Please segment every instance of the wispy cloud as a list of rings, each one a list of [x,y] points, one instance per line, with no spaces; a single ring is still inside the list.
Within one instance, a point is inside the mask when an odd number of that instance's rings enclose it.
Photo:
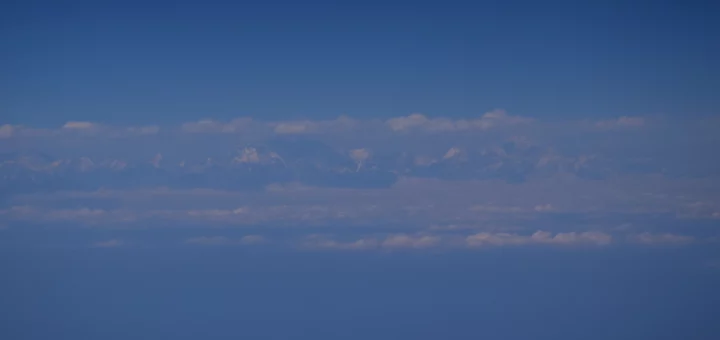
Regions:
[[[127,128],[127,131],[132,134],[141,135],[152,135],[156,134],[160,131],[160,127],[158,126],[141,126],[139,127],[131,127]]]
[[[222,122],[209,119],[206,119],[194,122],[189,122],[182,124],[181,131],[191,133],[233,133],[246,131],[254,126],[254,122],[252,118],[246,117],[238,118],[228,122]]]
[[[468,118],[440,117],[418,113],[386,119],[358,119],[342,116],[335,119],[270,121],[243,117],[227,121],[208,119],[174,125],[115,126],[100,122],[70,121],[53,128],[33,128],[20,125],[0,124],[0,218],[3,224],[58,224],[102,228],[149,228],[167,226],[201,228],[217,226],[294,228],[309,248],[352,249],[416,249],[467,248],[518,245],[602,245],[618,242],[632,244],[702,244],[700,235],[680,236],[674,226],[655,230],[648,221],[714,223],[720,215],[720,162],[707,155],[720,146],[717,132],[720,120],[676,122],[645,116],[625,116],[595,120],[544,121],[496,110]],[[190,244],[260,244],[265,240],[256,234],[234,239],[211,235],[186,241]],[[339,225],[353,231],[330,237],[304,237],[319,232],[335,233]],[[383,232],[363,234],[360,227],[387,225]],[[633,224],[633,228],[617,229],[619,224]]]
[[[396,235],[390,235],[382,242],[382,246],[386,248],[428,248],[432,247],[437,246],[441,243],[441,239],[439,236],[423,235],[416,235],[398,234]]]
[[[696,241],[694,237],[690,236],[678,235],[669,233],[655,234],[648,232],[644,232],[636,235],[632,235],[628,237],[629,241],[649,245],[683,245],[692,243]]]
[[[339,118],[332,120],[310,121],[312,120],[271,122],[268,124],[276,134],[306,134],[329,133],[341,133],[357,127],[361,123],[358,121],[345,116],[340,116]]]
[[[234,239],[223,236],[206,236],[190,238],[185,241],[186,244],[212,246],[235,245],[255,245],[265,243],[266,239],[260,235],[246,235],[239,239]]]
[[[425,249],[450,245],[449,239],[444,239],[439,235],[399,233],[382,236],[383,237],[370,236],[348,241],[340,241],[320,235],[309,235],[301,244],[303,247],[313,249],[359,250],[383,249],[387,250],[398,249]]]
[[[464,237],[456,234],[392,234],[380,237],[376,236],[370,236],[352,240],[341,241],[323,236],[314,235],[307,238],[301,243],[303,247],[313,249],[359,250],[389,250],[414,249],[418,250],[435,248],[452,249],[459,249],[485,247],[541,245],[568,246],[572,245],[577,246],[605,246],[611,244],[613,240],[611,235],[600,232],[572,232],[552,234],[544,231],[538,231],[531,235],[524,235],[504,233],[490,233],[486,232],[468,235]]]
[[[84,130],[95,129],[99,128],[101,126],[99,124],[85,121],[69,121],[62,126],[63,129],[80,129]]]
[[[15,126],[9,124],[5,124],[0,126],[0,138],[8,138],[12,137],[15,130]]]
[[[596,122],[595,125],[596,127],[605,129],[622,128],[636,128],[645,126],[646,122],[645,118],[641,117],[635,117],[623,116],[613,120],[607,120]]]
[[[367,136],[376,136],[387,132],[405,135],[412,132],[427,133],[449,133],[467,131],[485,131],[493,129],[518,127],[530,124],[538,127],[537,133],[559,124],[546,122],[532,118],[510,114],[500,108],[472,118],[433,117],[422,113],[414,113],[404,116],[395,117],[384,120],[362,120],[343,115],[335,119],[321,120],[296,120],[264,121],[246,117],[240,117],[227,121],[222,121],[208,118],[195,121],[185,122],[176,127],[152,125],[131,127],[122,127],[87,121],[69,121],[56,129],[43,130],[7,124],[0,126],[0,138],[8,138],[13,136],[52,135],[58,132],[69,132],[89,134],[108,131],[108,134],[95,134],[99,137],[115,136],[123,134],[148,135],[157,134],[161,129],[191,134],[245,134],[269,136],[276,135],[335,135],[352,132],[356,132]],[[590,122],[592,127],[602,130],[610,130],[646,127],[650,124],[648,118],[636,116],[621,116],[621,117]],[[577,129],[588,126],[588,121],[578,120],[559,123],[566,129],[568,125],[575,125]]]
[[[380,244],[378,240],[373,238],[367,238],[350,241],[339,241],[316,235],[309,235],[301,244],[302,247],[310,249],[323,249],[346,250],[363,250],[376,249]]]
[[[386,124],[394,131],[402,132],[403,131],[416,131],[421,130],[427,132],[447,132],[477,129],[482,130],[498,127],[519,124],[533,123],[533,119],[522,117],[508,115],[504,110],[496,110],[487,113],[476,119],[463,119],[455,120],[447,118],[429,118],[422,114],[417,113],[402,117],[393,118],[386,121]]]
[[[600,232],[569,232],[553,234],[546,231],[537,231],[531,235],[522,235],[506,233],[492,233],[484,232],[471,235],[466,238],[467,245],[471,247],[504,246],[514,246],[534,244],[565,245],[591,244],[594,245],[609,245],[612,241],[612,236],[608,234]]]
[[[115,248],[120,247],[125,245],[125,241],[118,239],[110,239],[112,240],[102,241],[96,242],[91,244],[91,247],[96,248]]]

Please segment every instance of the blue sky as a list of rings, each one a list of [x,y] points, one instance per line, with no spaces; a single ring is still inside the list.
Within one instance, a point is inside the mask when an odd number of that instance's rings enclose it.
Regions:
[[[720,330],[713,319],[720,311],[720,158],[713,156],[720,147],[720,25],[718,5],[707,1],[539,1],[402,3],[398,2],[308,2],[12,1],[0,5],[0,245],[0,339],[248,338],[264,339],[718,339]]]
[[[398,2],[275,2],[263,3],[211,2],[79,1],[71,2],[24,1],[3,3],[3,46],[2,117],[8,123],[53,126],[72,119],[131,124],[157,124],[210,118],[223,119],[244,115],[267,119],[334,117],[344,113],[358,118],[395,116],[418,112],[438,116],[469,117],[500,107],[521,115],[552,118],[661,114],[676,116],[716,113],[719,103],[713,89],[720,87],[718,72],[720,30],[714,16],[718,6],[706,1],[576,2],[572,1],[456,2],[409,4]]]

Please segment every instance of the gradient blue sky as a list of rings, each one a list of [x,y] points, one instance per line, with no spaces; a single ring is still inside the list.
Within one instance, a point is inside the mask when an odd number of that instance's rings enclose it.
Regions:
[[[420,339],[627,339],[720,340],[720,158],[714,155],[720,147],[720,4],[710,1],[613,1],[383,2],[55,1],[1,1],[0,7],[0,339]]]
[[[134,1],[7,1],[1,5],[2,45],[0,116],[5,123],[52,127],[73,119],[130,124],[159,124],[208,118],[223,119],[244,115],[262,119],[325,118],[346,114],[358,118],[399,116],[418,111],[435,116],[468,117],[499,107],[519,115],[556,119],[658,114],[673,115],[715,114],[720,106],[717,91],[720,86],[720,22],[716,17],[720,7],[711,1],[455,1],[408,3],[394,1],[328,2]]]

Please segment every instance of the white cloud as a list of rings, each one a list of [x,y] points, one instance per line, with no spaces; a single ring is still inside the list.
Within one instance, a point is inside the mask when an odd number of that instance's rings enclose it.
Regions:
[[[260,158],[256,148],[251,147],[247,147],[245,148],[244,148],[240,155],[234,158],[233,162],[238,163],[258,163],[260,162]]]
[[[474,212],[495,213],[513,213],[524,212],[525,210],[519,207],[513,206],[500,206],[489,204],[478,204],[480,205],[475,205],[469,208],[469,210]]]
[[[318,235],[312,235],[306,238],[302,245],[307,248],[318,249],[353,250],[361,250],[384,249],[390,250],[395,249],[425,249],[439,246],[443,244],[443,240],[440,236],[419,234],[414,235],[402,234],[392,234],[383,238],[371,237],[364,237],[356,240],[348,241],[339,241],[331,239]]]
[[[408,116],[392,118],[386,121],[386,124],[394,131],[402,132],[400,131],[422,130],[428,132],[445,132],[476,129],[479,130],[484,130],[496,127],[528,123],[533,121],[533,119],[508,115],[504,110],[495,110],[484,114],[480,118],[468,120],[463,119],[459,120],[454,120],[446,118],[429,118],[422,114],[415,113]]]
[[[399,117],[390,119],[386,122],[392,129],[396,131],[400,131],[407,130],[412,128],[425,126],[430,124],[431,120],[419,113],[415,113],[405,117]],[[446,129],[452,129],[453,125],[451,121],[445,120],[435,119],[436,123],[434,125],[437,127],[446,127]]]
[[[114,210],[110,210],[86,208],[70,209],[49,209],[40,207],[22,206],[14,206],[5,212],[14,219],[27,221],[44,222],[76,222],[91,225],[101,225],[109,223],[122,222],[133,222],[137,221],[137,211],[122,209]]]
[[[70,121],[66,123],[65,123],[62,128],[65,129],[74,129],[83,130],[96,129],[100,126],[99,125],[95,123],[84,121]]]
[[[138,135],[152,135],[156,134],[160,131],[160,127],[156,126],[144,126],[140,127],[131,127],[127,128],[127,132]]]
[[[188,244],[209,245],[225,245],[233,243],[229,238],[222,236],[216,236],[208,237],[202,236],[204,237],[197,237],[188,239],[184,242]]]
[[[255,245],[264,243],[266,241],[264,237],[259,235],[247,235],[239,239],[233,239],[223,236],[204,236],[200,237],[190,238],[185,241],[186,244],[201,245],[209,246],[230,245]]]
[[[225,133],[269,131],[279,135],[292,134],[304,134],[325,133],[342,132],[357,126],[360,122],[345,116],[341,116],[336,119],[330,120],[305,120],[265,122],[256,122],[252,118],[244,117],[235,119],[229,122],[224,122],[208,119],[192,122],[183,123],[180,129],[184,132],[193,133]]]
[[[182,124],[181,129],[183,132],[194,133],[234,133],[248,130],[253,124],[252,118],[241,117],[243,118],[238,118],[226,123],[208,119],[206,119],[194,122],[189,122]]]
[[[447,151],[443,157],[443,159],[450,159],[461,154],[461,150],[459,148],[453,147]]]
[[[290,121],[270,122],[268,124],[276,134],[299,134],[322,133],[344,132],[357,126],[359,122],[346,116],[341,116],[336,119],[332,120],[310,121],[312,120]]]
[[[274,132],[278,134],[294,134],[305,133],[310,132],[316,129],[316,123],[309,121],[303,121],[299,122],[294,122],[278,123],[274,128]]]
[[[600,122],[594,123],[596,127],[604,129],[623,128],[633,128],[645,126],[646,122],[643,117],[637,117],[623,116],[613,120],[598,121]]]
[[[373,238],[366,238],[348,242],[342,242],[330,239],[317,235],[310,235],[302,244],[305,248],[314,249],[324,249],[347,250],[361,250],[374,249],[379,246],[379,242]]]
[[[654,234],[647,232],[643,233],[629,236],[629,241],[649,245],[682,245],[691,243],[695,241],[695,238],[691,236],[678,235],[669,233],[659,234]]]
[[[548,232],[538,231],[531,236],[532,240],[540,243],[563,244],[582,244],[609,245],[612,241],[612,236],[605,233],[592,231],[579,233],[575,232],[559,233],[553,236]]]
[[[363,148],[359,149],[354,149],[350,151],[350,154],[351,158],[357,162],[362,162],[366,160],[370,157],[370,152],[367,150]]]
[[[242,237],[239,242],[244,245],[252,245],[264,243],[266,242],[266,240],[263,236],[259,235],[247,235],[243,237]]]
[[[494,233],[482,232],[465,237],[464,242],[458,237],[450,235],[445,236],[420,234],[413,235],[403,234],[393,234],[384,238],[366,237],[351,241],[343,242],[318,236],[312,236],[306,239],[304,246],[309,248],[346,250],[397,249],[423,249],[439,247],[451,247],[462,246],[477,247],[500,246],[517,246],[537,244],[554,245],[593,245],[602,246],[610,244],[613,240],[610,235],[599,232],[584,232],[580,233],[574,232],[552,234],[544,231],[538,231],[531,235],[524,235],[505,233]]]
[[[552,205],[550,204],[546,204],[542,205],[536,205],[534,208],[534,210],[538,212],[542,212],[553,211],[554,209]]]
[[[502,233],[494,233],[483,232],[468,236],[466,238],[467,245],[475,247],[480,246],[493,246],[516,245],[520,245],[530,243],[531,239],[530,237],[520,236],[516,234]]]
[[[155,168],[159,168],[161,164],[163,157],[161,153],[157,153],[151,160],[150,162]]]
[[[7,124],[0,126],[0,138],[7,138],[16,135],[20,135],[28,137],[42,137],[64,135],[70,133],[110,137],[115,137],[129,135],[152,135],[156,134],[160,131],[160,127],[154,125],[131,127],[110,126],[92,122],[84,121],[68,121],[58,129],[48,129],[26,128],[22,126],[15,126]]]
[[[552,234],[545,231],[538,231],[529,236],[506,233],[493,233],[483,232],[465,237],[467,245],[472,247],[495,246],[504,246],[536,244],[550,244],[565,245],[582,244],[605,245],[612,243],[612,236],[599,232],[584,232],[580,233],[574,232]]]
[[[212,120],[201,120],[196,122],[190,122],[184,123],[181,127],[182,131],[193,133],[214,132],[220,130],[222,126],[222,124]]]
[[[382,243],[382,247],[387,248],[427,248],[437,246],[441,241],[440,237],[427,235],[414,236],[410,235],[402,234],[388,236]]]
[[[195,217],[206,217],[210,218],[217,217],[222,217],[231,216],[235,213],[231,210],[215,209],[204,209],[202,210],[189,210],[186,212],[188,216]]]
[[[370,152],[367,150],[363,148],[359,149],[354,149],[349,152],[350,157],[355,161],[357,165],[357,169],[355,170],[360,170],[360,169],[365,162],[370,156]]]

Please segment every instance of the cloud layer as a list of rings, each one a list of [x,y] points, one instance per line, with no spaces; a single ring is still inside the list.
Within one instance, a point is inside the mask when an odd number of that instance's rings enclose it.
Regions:
[[[70,225],[96,228],[151,229],[159,226],[194,229],[212,227],[253,229],[242,236],[203,232],[185,239],[184,245],[224,245],[285,244],[309,249],[366,250],[418,249],[469,249],[514,246],[606,246],[610,244],[673,246],[701,244],[718,236],[715,227],[720,219],[720,160],[711,156],[720,145],[720,120],[710,118],[691,121],[671,121],[661,117],[628,116],[599,120],[573,120],[549,122],[496,110],[470,118],[459,119],[415,113],[383,120],[363,120],[344,116],[328,120],[265,121],[243,117],[228,121],[207,119],[170,126],[117,126],[85,121],[70,121],[52,130],[0,124],[0,225],[11,231],[19,225]],[[95,247],[122,246],[122,237],[96,243]],[[273,236],[258,228],[281,230],[284,236]]]

